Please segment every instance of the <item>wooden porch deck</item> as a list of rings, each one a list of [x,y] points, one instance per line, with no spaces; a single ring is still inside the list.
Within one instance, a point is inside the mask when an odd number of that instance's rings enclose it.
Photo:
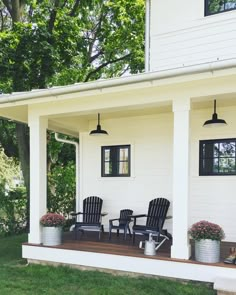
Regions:
[[[63,235],[63,243],[60,245],[52,248],[54,248],[89,252],[100,253],[118,255],[151,259],[165,260],[172,261],[179,261],[188,263],[201,264],[205,263],[196,262],[194,259],[194,244],[192,244],[192,256],[190,260],[183,260],[173,259],[170,257],[172,241],[166,241],[160,248],[155,256],[150,256],[144,255],[144,250],[139,248],[139,241],[144,239],[142,236],[136,236],[135,244],[132,243],[132,239],[128,236],[126,242],[123,238],[123,233],[118,237],[114,234],[112,234],[112,238],[109,242],[108,233],[103,233],[101,236],[101,240],[98,240],[98,232],[90,232],[86,231],[83,235],[80,235],[76,240],[73,232],[65,232]],[[230,247],[236,247],[236,243],[225,242],[221,242],[221,257],[220,262],[212,265],[216,266],[231,268],[236,268],[236,265],[226,264],[223,261],[229,254]],[[206,265],[211,265],[209,263]]]
[[[144,255],[144,250],[139,248],[139,241],[144,239],[142,236],[136,236],[135,243],[133,246],[132,239],[128,235],[126,240],[123,239],[123,234],[121,233],[117,238],[116,234],[112,234],[111,240],[109,240],[108,233],[101,234],[101,240],[98,239],[98,233],[94,232],[88,232],[88,231],[81,235],[76,240],[73,232],[68,232],[64,233],[63,238],[63,244],[57,247],[62,249],[79,250],[81,251],[92,252],[110,254],[128,256],[150,258],[170,258],[170,253],[171,241],[166,241],[158,251],[158,256],[150,256]]]

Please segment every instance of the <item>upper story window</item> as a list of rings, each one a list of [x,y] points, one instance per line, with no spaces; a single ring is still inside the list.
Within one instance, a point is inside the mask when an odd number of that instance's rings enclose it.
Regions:
[[[200,147],[199,145],[200,150],[199,169],[199,175],[236,175],[236,138],[231,139],[226,139],[204,140],[200,141]]]
[[[103,146],[101,151],[102,153],[102,177],[129,177],[130,175],[130,145],[121,145],[117,146]]]
[[[236,9],[236,0],[205,0],[205,16],[206,16],[219,13]]]

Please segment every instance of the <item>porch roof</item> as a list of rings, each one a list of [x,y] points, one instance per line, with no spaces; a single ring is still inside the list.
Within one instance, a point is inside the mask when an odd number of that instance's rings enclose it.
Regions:
[[[53,87],[48,89],[34,90],[28,92],[24,92],[0,95],[0,116],[13,120],[28,124],[29,112],[37,109],[37,115],[47,117],[49,121],[48,125],[51,130],[78,136],[78,132],[89,131],[89,121],[96,119],[95,115],[98,111],[102,113],[102,120],[119,117],[141,115],[172,111],[172,100],[178,98],[191,97],[192,103],[192,108],[206,108],[211,107],[212,96],[217,99],[221,99],[221,106],[228,105],[234,100],[235,94],[236,64],[236,59],[228,59],[210,63],[162,71],[141,74],[91,82],[74,84],[75,85]]]

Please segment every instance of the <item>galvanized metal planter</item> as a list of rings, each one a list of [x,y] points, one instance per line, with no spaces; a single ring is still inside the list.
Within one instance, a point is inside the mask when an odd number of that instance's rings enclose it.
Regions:
[[[220,261],[220,241],[213,240],[207,239],[203,239],[199,241],[195,241],[195,260],[200,262],[209,263],[216,263]]]
[[[48,246],[53,246],[60,245],[62,242],[62,227],[43,227],[43,245]]]

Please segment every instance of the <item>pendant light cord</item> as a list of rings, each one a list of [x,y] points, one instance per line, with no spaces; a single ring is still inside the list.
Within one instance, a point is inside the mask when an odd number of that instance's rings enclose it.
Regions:
[[[216,100],[214,100],[214,113],[216,113]]]
[[[100,125],[100,113],[98,113],[98,125]]]

